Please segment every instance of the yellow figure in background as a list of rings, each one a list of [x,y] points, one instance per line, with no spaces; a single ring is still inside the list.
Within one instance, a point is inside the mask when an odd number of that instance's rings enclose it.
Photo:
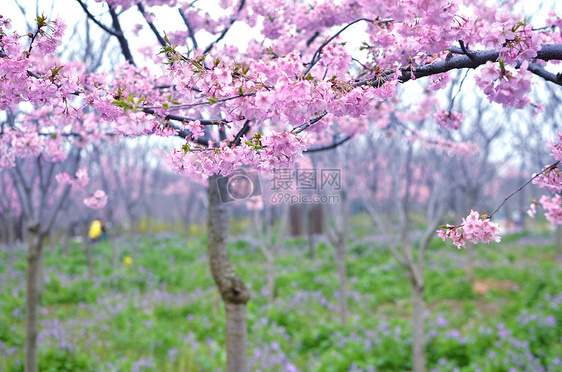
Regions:
[[[101,221],[97,220],[94,220],[91,225],[89,232],[89,236],[92,240],[96,240],[99,239],[103,232],[102,230],[102,226]]]

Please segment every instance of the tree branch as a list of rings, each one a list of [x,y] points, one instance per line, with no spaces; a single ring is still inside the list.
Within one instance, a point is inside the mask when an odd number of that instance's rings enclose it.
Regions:
[[[203,55],[204,55],[210,52],[214,45],[218,43],[219,41],[223,39],[226,34],[230,29],[232,25],[236,22],[237,19],[235,15],[230,21],[230,24],[225,28],[219,37],[215,40],[209,45],[205,49],[203,53]],[[237,13],[239,13],[242,9],[244,7],[245,3],[246,0],[241,0],[240,4],[238,8]]]
[[[194,49],[198,49],[198,43],[197,43],[193,29],[191,26],[187,17],[181,8],[178,9],[178,10],[181,17],[188,30],[189,36],[192,41],[194,48]]]
[[[365,18],[360,18],[348,24],[341,29],[332,36],[322,43],[315,52],[310,62],[308,63],[309,65],[306,70],[301,74],[306,76],[321,58],[321,54],[323,49],[327,45],[344,31],[348,28],[356,23],[363,21],[372,22],[376,22],[376,20],[369,19]]]
[[[162,47],[165,47],[167,44],[164,38],[162,37],[152,21],[149,21],[144,7],[142,3],[140,1],[137,5],[138,8],[143,17],[158,40],[158,41]]]
[[[348,136],[341,140],[342,141],[334,142],[333,144],[326,146],[315,148],[305,150],[304,153],[308,153],[324,151],[333,149],[341,145],[346,142],[352,138],[352,136]]]
[[[83,9],[88,17],[90,19],[103,30],[108,33],[114,36],[118,37],[118,35],[115,31],[104,25],[99,21],[96,19],[94,15],[90,12],[85,3],[84,4],[81,0],[77,0],[77,1]]]
[[[118,40],[122,50],[122,52],[126,60],[133,65],[135,64],[131,51],[129,47],[128,42],[123,33],[121,27],[117,14],[113,7],[108,4],[110,14],[112,18],[113,23],[113,27],[116,34],[113,36],[116,36]]]

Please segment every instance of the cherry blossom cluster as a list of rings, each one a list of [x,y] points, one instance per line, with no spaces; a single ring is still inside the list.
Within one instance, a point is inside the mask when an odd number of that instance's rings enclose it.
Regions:
[[[475,77],[476,83],[483,91],[491,102],[501,103],[504,107],[513,106],[517,108],[521,108],[527,105],[530,101],[526,95],[531,91],[531,73],[528,69],[528,61],[524,61],[517,70],[502,63],[496,63],[488,61],[485,66],[481,69],[480,74]]]
[[[499,235],[499,228],[498,224],[491,222],[489,218],[485,215],[481,216],[475,211],[471,211],[471,213],[465,218],[460,226],[447,225],[438,231],[438,236],[444,240],[448,239],[452,239],[455,246],[460,249],[462,247],[466,248],[466,243],[469,242],[475,244],[480,242],[488,244],[493,241],[496,242],[500,242],[501,238]]]
[[[421,131],[414,130],[411,135],[406,137],[409,142],[420,142],[423,147],[433,149],[447,153],[460,155],[461,156],[468,156],[476,154],[479,150],[478,146],[470,142],[456,142],[440,137],[435,137],[419,132]]]
[[[67,172],[63,172],[56,175],[56,180],[59,184],[64,185],[70,185],[73,190],[79,190],[84,188],[89,182],[89,178],[88,173],[86,169],[79,169],[74,177],[70,176]]]
[[[539,185],[540,188],[544,188],[556,195],[552,197],[545,195],[542,196],[539,201],[545,212],[546,219],[553,224],[562,224],[562,198],[559,193],[562,192],[562,174],[558,166],[562,158],[562,132],[558,132],[555,141],[550,141],[546,144],[551,150],[551,155],[556,161],[556,162],[544,168],[542,172],[534,176],[532,182]],[[533,200],[527,213],[531,218],[535,217],[537,210],[537,201]]]
[[[551,197],[544,195],[539,200],[541,206],[545,211],[545,216],[548,221],[553,224],[562,224],[562,198],[559,194]],[[535,218],[537,211],[537,204],[536,200],[533,200],[527,213],[531,218]]]
[[[190,145],[190,142],[186,142],[182,149],[176,149],[167,156],[167,160],[173,170],[181,174],[201,174],[207,176],[220,173],[226,176],[244,165],[252,165],[258,170],[268,172],[283,167],[291,167],[313,140],[310,134],[297,135],[291,132],[284,131],[263,135],[259,134],[250,139],[242,138],[242,145],[230,147],[226,141],[220,143],[220,147],[215,147],[212,143],[206,148]]]
[[[85,199],[84,199],[83,203],[89,208],[94,209],[102,209],[100,208],[106,207],[105,206],[107,202],[107,196],[103,190],[96,190],[91,196]]]
[[[553,193],[558,193],[562,191],[562,174],[558,168],[551,165],[533,179],[533,184],[538,184],[540,188],[545,188]]]
[[[355,0],[298,2],[281,0],[240,2],[224,0],[219,3],[225,15],[210,16],[195,3],[160,0],[145,0],[143,6],[179,5],[189,31],[167,30],[171,41],[153,61],[167,63],[161,71],[125,63],[106,74],[85,74],[83,66],[61,63],[53,54],[60,42],[65,24],[59,20],[50,23],[38,16],[37,31],[24,35],[8,32],[10,21],[0,16],[0,110],[14,110],[22,103],[30,103],[33,120],[18,119],[17,124],[2,129],[0,140],[0,168],[13,167],[17,158],[27,159],[41,155],[49,161],[59,162],[66,158],[64,143],[80,147],[102,138],[106,130],[112,134],[134,137],[140,135],[185,136],[186,142],[168,156],[168,161],[176,172],[200,175],[227,174],[244,165],[267,171],[292,165],[310,144],[326,145],[342,135],[354,136],[365,131],[370,122],[386,128],[398,104],[397,88],[400,82],[415,78],[415,73],[428,64],[448,61],[460,39],[467,57],[476,48],[489,48],[499,53],[499,59],[480,68],[475,81],[491,101],[520,108],[529,102],[527,95],[531,88],[530,67],[544,43],[560,41],[553,29],[562,24],[553,13],[549,19],[551,30],[537,30],[517,17],[476,0],[464,2],[453,0],[359,1]],[[236,46],[218,43],[207,53],[191,39],[192,34],[203,31],[219,36],[236,20],[247,23],[257,34],[242,54]],[[470,241],[491,239],[473,226],[489,230],[495,225],[470,214],[461,230],[452,227],[448,230],[451,237],[459,233]],[[432,139],[416,132],[408,138],[442,150],[468,154],[477,151],[469,144],[457,145],[442,138]],[[361,48],[366,56],[355,58],[344,43],[356,34],[349,31],[356,24],[362,26],[366,36]],[[464,114],[441,110],[435,114],[435,121],[445,129],[459,129]],[[433,76],[427,90],[444,89],[451,80],[448,72]],[[135,5],[134,0],[99,0],[114,9],[124,10]],[[537,182],[560,184],[559,171],[553,170],[537,178]],[[423,104],[411,117],[430,116],[429,104]],[[74,177],[58,175],[62,184],[75,185]],[[103,197],[91,196],[90,205],[100,205]],[[176,42],[188,53],[177,52]],[[41,125],[25,125],[28,121]]]
[[[524,60],[528,61],[536,57],[537,53],[541,48],[539,35],[533,31],[533,26],[522,21],[517,21],[512,14],[506,11],[500,11],[496,13],[496,22],[492,23],[488,29],[486,35],[482,41],[485,47],[498,50],[500,51],[500,60],[508,64],[513,65]]]
[[[435,115],[435,122],[443,128],[456,130],[460,128],[462,124],[465,114],[451,111],[439,110]]]

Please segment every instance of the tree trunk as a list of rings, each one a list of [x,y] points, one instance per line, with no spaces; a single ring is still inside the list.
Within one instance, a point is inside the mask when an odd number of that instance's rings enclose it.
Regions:
[[[134,230],[135,222],[132,218],[131,220],[131,225],[129,231],[130,245],[129,254],[131,258],[133,258],[135,253],[135,249],[136,241],[135,232]]]
[[[88,271],[89,279],[93,281],[94,275],[94,266],[92,250],[92,242],[89,236],[89,226],[87,221],[83,225],[83,234],[82,232],[83,243],[86,251],[87,257],[88,267]]]
[[[269,302],[272,303],[275,298],[275,258],[274,254],[270,249],[270,254],[266,256],[267,283],[267,289]]]
[[[349,315],[348,298],[348,288],[347,279],[345,245],[345,239],[340,238],[336,244],[334,244],[335,249],[334,252],[334,258],[336,265],[338,275],[340,291],[340,299],[339,303],[340,311],[340,318],[341,324],[345,326],[347,319]]]
[[[466,274],[468,279],[471,284],[471,286],[474,282],[474,261],[475,255],[474,253],[475,245],[471,243],[467,243],[466,248],[465,269]]]
[[[14,255],[16,238],[15,223],[13,216],[10,214],[7,215],[8,222],[6,234],[7,236],[7,240],[6,244],[7,244],[8,263],[8,267],[12,267],[14,260]]]
[[[208,196],[209,201],[208,208],[208,224],[207,228],[208,240],[207,244],[210,268],[212,275],[225,304],[226,318],[227,372],[248,372],[247,345],[247,330],[246,305],[250,297],[249,292],[241,279],[235,274],[228,257],[227,237],[228,231],[228,207],[220,201],[219,192],[227,192],[226,187],[219,191],[219,186],[217,182],[218,176],[209,177]]]
[[[113,266],[116,267],[119,263],[119,253],[117,243],[113,238],[111,238],[110,242],[111,248],[112,246],[113,262]]]
[[[43,248],[44,243],[44,239],[42,237],[42,248],[40,251],[38,258],[38,284],[37,284],[39,296],[39,301],[44,290],[46,281],[45,258],[45,251]]]
[[[556,258],[558,258],[558,260],[562,261],[562,225],[556,225]]]
[[[26,324],[25,359],[25,372],[38,372],[37,351],[37,340],[39,325],[39,296],[40,258],[42,254],[43,236],[39,233],[39,229],[38,225],[33,225],[28,228],[28,249],[27,262],[26,285]]]
[[[88,269],[89,279],[93,280],[95,275],[95,271],[93,255],[92,248],[92,242],[90,239],[86,239],[86,249],[88,265]]]
[[[316,258],[316,238],[315,234],[309,234],[308,239],[309,256],[311,260],[315,260]]]
[[[415,279],[416,278],[411,278],[412,311],[413,339],[413,372],[426,372],[426,357],[425,342],[424,319],[424,303],[423,305],[424,290],[423,285],[419,285]]]
[[[70,227],[67,227],[63,229],[62,237],[61,238],[62,252],[63,256],[67,257],[69,250],[69,243],[70,239],[71,231]]]
[[[475,245],[469,242],[466,247],[467,251],[464,260],[465,272],[471,284],[473,284],[474,280],[474,265],[475,255],[474,253]],[[479,188],[473,188],[466,192],[465,192],[467,203],[468,208],[465,208],[465,215],[469,214],[471,209],[475,205],[478,198]]]

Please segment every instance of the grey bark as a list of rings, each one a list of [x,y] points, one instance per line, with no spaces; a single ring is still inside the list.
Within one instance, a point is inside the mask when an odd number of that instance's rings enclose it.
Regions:
[[[558,258],[558,260],[562,261],[562,225],[556,225],[556,258]]]
[[[342,325],[345,325],[349,316],[348,293],[348,282],[346,266],[347,241],[348,231],[348,215],[346,195],[344,191],[340,192],[341,201],[338,208],[332,208],[333,226],[331,226],[326,222],[325,230],[334,248],[334,259],[338,276],[340,294],[339,305],[340,320]]]
[[[466,248],[465,271],[468,279],[471,284],[474,282],[474,263],[475,255],[474,251],[475,247],[473,243],[468,243],[467,242],[466,247]]]
[[[258,209],[253,213],[254,221],[254,227],[257,239],[260,240],[258,244],[266,260],[266,287],[269,303],[273,302],[275,298],[275,260],[280,245],[282,241],[287,228],[289,211],[288,205],[283,206],[283,212],[280,218],[280,222],[277,227],[273,216],[273,212],[270,208],[265,210],[265,215],[262,222]]]
[[[424,324],[423,314],[424,310],[423,298],[424,292],[423,284],[418,283],[413,277],[411,283],[412,293],[411,291],[412,309],[413,341],[413,372],[426,372],[426,354]]]
[[[95,274],[94,270],[94,266],[92,250],[92,242],[89,236],[89,224],[87,220],[83,224],[82,231],[82,235],[83,245],[85,249],[87,257],[88,269],[88,275],[90,280],[93,280]]]
[[[40,290],[39,286],[40,276],[40,258],[42,254],[43,243],[44,237],[40,234],[38,225],[33,225],[28,228],[28,248],[27,261],[26,284],[26,338],[25,345],[26,351],[25,372],[38,372],[37,349],[37,340],[39,324],[39,300]]]
[[[67,257],[69,250],[69,244],[71,232],[70,230],[70,226],[63,228],[63,230],[61,240],[62,252],[63,256]]]
[[[348,293],[348,284],[346,266],[346,244],[345,239],[339,239],[338,241],[333,243],[334,247],[334,258],[338,275],[340,294],[339,309],[340,307],[340,320],[342,325],[345,325],[349,316]]]
[[[273,253],[266,257],[267,284],[268,299],[271,304],[275,299],[275,257]]]
[[[8,266],[11,267],[14,261],[14,251],[16,238],[15,229],[15,222],[13,217],[11,213],[5,213],[6,217],[5,220],[5,224],[3,224],[6,228],[3,237],[6,239],[4,243],[5,243],[7,252],[7,258]]]
[[[246,305],[250,298],[250,293],[241,279],[235,273],[229,260],[227,243],[228,225],[229,214],[227,205],[221,203],[217,181],[218,176],[209,177],[208,197],[209,201],[208,207],[207,246],[211,273],[225,304],[226,320],[227,372],[248,372],[247,345],[247,332]],[[226,192],[225,188],[222,192]]]

